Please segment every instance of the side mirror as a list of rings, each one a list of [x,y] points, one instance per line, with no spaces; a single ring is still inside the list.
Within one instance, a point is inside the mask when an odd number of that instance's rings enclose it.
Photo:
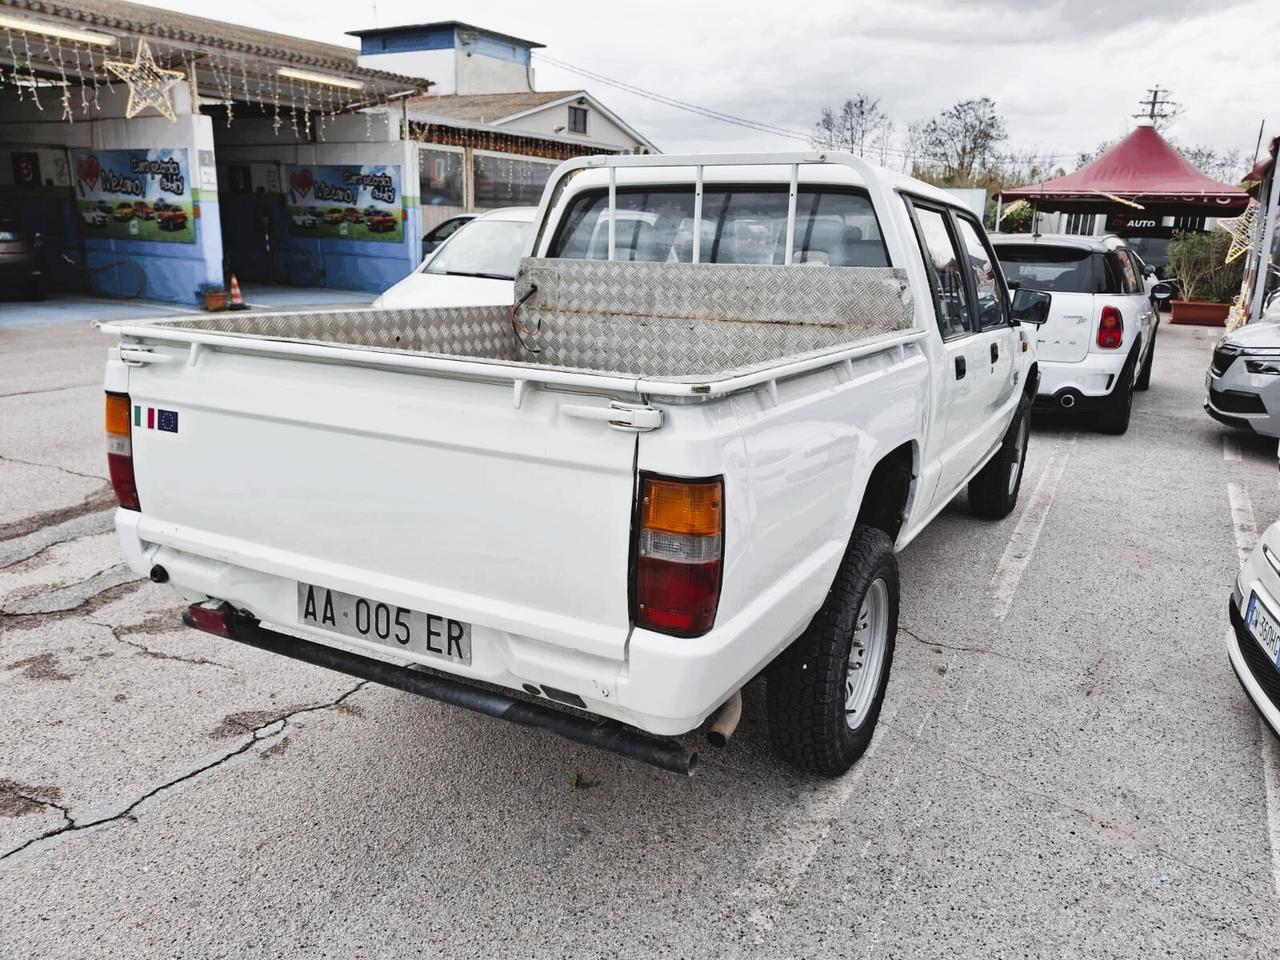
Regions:
[[[1021,281],[1017,280],[1006,280],[1006,285],[1011,294],[1019,289],[1021,285]]]
[[[1012,317],[1015,322],[1039,326],[1047,321],[1052,298],[1050,294],[1040,291],[1023,288],[1014,291],[1011,308]]]
[[[1157,272],[1155,268],[1149,265],[1144,268],[1143,275],[1149,277],[1155,276]]]
[[[1158,300],[1167,300],[1173,295],[1173,287],[1168,282],[1158,282],[1151,288],[1150,296]]]

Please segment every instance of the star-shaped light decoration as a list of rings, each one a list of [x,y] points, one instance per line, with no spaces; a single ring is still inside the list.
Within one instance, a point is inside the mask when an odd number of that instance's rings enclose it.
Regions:
[[[145,39],[140,39],[134,62],[104,61],[106,67],[128,86],[129,94],[125,114],[127,118],[132,118],[148,106],[153,107],[171,122],[176,122],[176,115],[169,90],[185,76],[182,72],[162,68],[157,65]]]

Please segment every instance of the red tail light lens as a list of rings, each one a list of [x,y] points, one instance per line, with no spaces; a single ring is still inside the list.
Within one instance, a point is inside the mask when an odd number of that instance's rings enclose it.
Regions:
[[[635,621],[639,626],[676,636],[696,636],[706,633],[714,624],[719,599],[723,557],[723,484],[721,478],[691,481],[644,476],[641,486],[640,528],[637,540]]]
[[[1123,339],[1123,320],[1120,309],[1109,305],[1102,308],[1097,338],[1098,347],[1104,349],[1114,349],[1120,347]]]
[[[131,403],[128,395],[107,393],[105,403],[105,421],[109,478],[119,505],[127,509],[141,510],[134,476],[131,442]]]

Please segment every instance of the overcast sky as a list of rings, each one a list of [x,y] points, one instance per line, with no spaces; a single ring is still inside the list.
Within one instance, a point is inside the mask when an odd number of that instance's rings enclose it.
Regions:
[[[452,19],[544,43],[548,56],[658,93],[801,132],[809,132],[821,109],[861,90],[878,97],[900,130],[964,98],[990,96],[1007,119],[1010,147],[1069,157],[1130,131],[1141,95],[1154,83],[1168,88],[1186,111],[1168,134],[1179,141],[1236,148],[1252,156],[1260,122],[1265,116],[1270,136],[1280,132],[1280,59],[1272,54],[1280,29],[1279,0],[988,0],[863,0],[753,3],[748,0],[644,0],[638,3],[495,0],[428,2],[401,0],[332,4],[310,0],[219,0],[149,0],[156,5],[333,43],[352,43],[345,30]],[[543,63],[537,70],[538,89],[586,88],[665,151],[792,149],[801,144],[691,115]]]

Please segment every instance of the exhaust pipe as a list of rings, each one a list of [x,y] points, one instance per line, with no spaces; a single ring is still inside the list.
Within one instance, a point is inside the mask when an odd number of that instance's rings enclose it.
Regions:
[[[1066,393],[1061,397],[1059,402],[1061,407],[1064,409],[1069,409],[1075,406],[1076,400],[1074,395],[1070,393]]]
[[[738,690],[719,708],[707,732],[708,743],[718,748],[723,748],[736,730],[741,718],[742,708],[742,699],[741,690]]]

